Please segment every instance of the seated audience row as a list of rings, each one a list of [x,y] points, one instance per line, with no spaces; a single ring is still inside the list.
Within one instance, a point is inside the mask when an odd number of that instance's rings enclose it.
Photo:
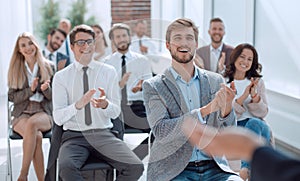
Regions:
[[[8,72],[8,99],[14,103],[13,117],[13,130],[23,136],[23,158],[21,171],[18,180],[27,180],[30,163],[33,162],[38,180],[44,180],[44,171],[42,145],[42,133],[50,129],[54,123],[60,131],[54,133],[51,145],[61,145],[53,154],[59,157],[59,175],[62,180],[83,180],[80,170],[90,154],[102,158],[118,170],[117,180],[138,180],[144,171],[143,163],[127,146],[122,140],[117,139],[110,130],[113,126],[111,120],[118,118],[125,122],[125,129],[138,129],[144,132],[152,131],[155,139],[151,150],[147,172],[147,180],[245,180],[250,178],[250,163],[244,159],[239,175],[232,171],[224,158],[220,154],[212,155],[205,150],[191,144],[182,129],[183,122],[188,118],[221,130],[229,126],[242,126],[252,131],[270,143],[270,129],[263,119],[267,115],[268,111],[264,82],[260,73],[261,68],[255,48],[249,44],[241,44],[234,48],[224,44],[221,39],[225,33],[223,21],[218,18],[212,19],[209,32],[212,42],[210,46],[198,49],[198,29],[192,20],[181,18],[169,24],[166,34],[166,46],[172,58],[172,64],[163,74],[152,77],[151,65],[147,57],[129,49],[132,41],[129,25],[121,23],[113,25],[108,35],[116,51],[110,52],[100,26],[76,25],[68,35],[61,29],[55,29],[50,32],[45,50],[41,50],[33,36],[27,32],[18,36]],[[65,40],[69,40],[72,58],[57,52]],[[195,52],[203,61],[205,70],[194,65]],[[140,46],[141,51],[146,55],[147,47]],[[213,55],[218,61],[211,62]],[[211,140],[207,139],[206,144],[210,144]]]

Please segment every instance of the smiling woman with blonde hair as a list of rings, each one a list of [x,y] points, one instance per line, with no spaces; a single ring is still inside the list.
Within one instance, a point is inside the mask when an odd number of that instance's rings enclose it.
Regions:
[[[42,56],[40,49],[33,35],[27,31],[18,36],[11,59],[8,74],[8,100],[14,103],[14,108],[11,115],[15,118],[12,120],[13,130],[20,134],[23,138],[23,155],[22,166],[18,180],[19,181],[27,180],[29,168],[32,160],[37,177],[39,181],[44,180],[44,163],[42,147],[42,133],[50,129],[51,129],[52,119],[52,97],[51,80],[54,73],[54,65]]]

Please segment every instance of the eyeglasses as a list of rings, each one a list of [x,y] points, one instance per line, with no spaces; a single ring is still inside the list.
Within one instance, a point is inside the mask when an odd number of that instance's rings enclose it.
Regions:
[[[88,39],[86,40],[78,40],[74,41],[74,44],[76,44],[81,47],[85,45],[86,42],[88,46],[92,45],[94,42],[94,40],[92,39]]]

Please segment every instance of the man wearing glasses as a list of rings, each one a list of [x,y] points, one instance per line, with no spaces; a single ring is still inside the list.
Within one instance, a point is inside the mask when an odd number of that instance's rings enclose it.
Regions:
[[[124,142],[118,139],[111,133],[110,129],[113,125],[111,119],[117,118],[120,113],[120,95],[116,70],[112,67],[103,63],[92,61],[95,46],[94,43],[95,34],[92,28],[86,25],[78,25],[71,31],[70,36],[71,50],[74,52],[75,62],[55,75],[53,82],[53,91],[57,93],[53,97],[53,112],[54,122],[58,125],[63,127],[63,131],[58,158],[59,162],[59,175],[62,180],[76,181],[83,180],[80,169],[90,155],[102,158],[119,171],[117,180],[137,180],[142,174],[144,168],[142,163],[138,157],[130,150]]]

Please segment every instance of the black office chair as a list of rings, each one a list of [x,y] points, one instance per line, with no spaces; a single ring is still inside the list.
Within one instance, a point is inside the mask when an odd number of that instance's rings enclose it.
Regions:
[[[13,103],[8,101],[7,105],[8,125],[8,135],[7,139],[8,147],[7,155],[8,160],[7,167],[7,177],[9,181],[11,181],[13,180],[12,173],[12,166],[11,153],[10,140],[18,140],[23,139],[23,137],[13,130],[12,126],[11,122],[12,123],[13,118],[11,114],[11,113],[13,109],[14,105]],[[51,140],[52,135],[52,131],[50,130],[48,131],[43,133],[43,138],[48,138]]]

